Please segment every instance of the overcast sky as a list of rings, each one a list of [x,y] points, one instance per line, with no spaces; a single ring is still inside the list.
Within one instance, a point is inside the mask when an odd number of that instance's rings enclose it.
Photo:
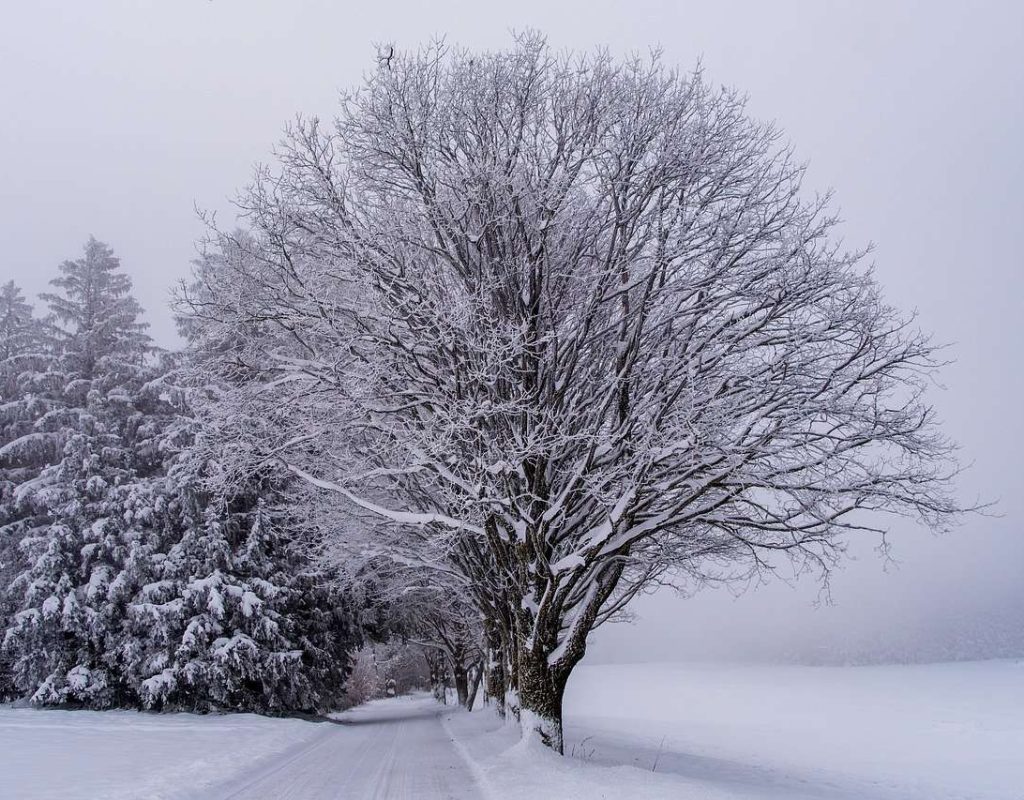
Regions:
[[[711,80],[745,89],[753,115],[777,121],[809,166],[808,189],[835,188],[850,244],[875,243],[877,276],[892,304],[915,310],[954,360],[932,398],[972,468],[962,481],[964,496],[998,500],[1001,518],[976,519],[940,540],[898,524],[892,540],[900,569],[885,571],[867,543],[853,546],[857,558],[833,582],[834,608],[815,608],[816,587],[775,585],[733,598],[719,590],[684,601],[664,593],[640,603],[641,621],[599,633],[591,657],[626,660],[654,646],[654,657],[809,655],[844,646],[870,654],[909,639],[959,639],[1024,617],[1024,542],[1021,453],[1024,448],[1024,266],[1020,239],[1024,230],[1024,3],[856,2],[535,2],[348,2],[320,0],[101,0],[50,2],[7,3],[0,43],[0,280],[15,279],[31,294],[43,290],[62,259],[76,257],[90,233],[112,245],[131,275],[159,342],[175,344],[166,298],[169,287],[187,272],[199,226],[194,206],[230,213],[229,199],[270,151],[284,124],[297,113],[331,116],[338,87],[354,84],[375,63],[376,41],[410,48],[436,35],[475,49],[507,46],[511,29],[538,28],[557,49],[607,45],[616,53],[662,46],[666,60],[689,67],[701,59]]]

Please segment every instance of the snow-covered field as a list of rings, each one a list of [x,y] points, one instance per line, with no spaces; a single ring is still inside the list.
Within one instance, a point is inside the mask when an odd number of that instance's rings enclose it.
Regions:
[[[694,792],[677,796],[707,798],[774,798],[778,800],[947,800],[953,798],[1016,800],[1024,799],[1024,659],[923,665],[843,667],[679,665],[625,665],[580,667],[570,684],[566,701],[568,711],[567,748],[597,763],[633,763],[642,768],[680,776]]]
[[[0,714],[0,797],[35,799],[258,798],[380,797],[385,798],[539,798],[729,800],[748,798],[783,800],[1020,800],[1024,795],[1024,660],[913,666],[841,667],[681,665],[609,665],[580,667],[567,694],[567,751],[575,757],[564,759],[517,744],[516,730],[485,711],[469,714],[447,711],[423,696],[376,702],[339,717],[340,724],[268,719],[250,715],[206,716],[1,709]]]

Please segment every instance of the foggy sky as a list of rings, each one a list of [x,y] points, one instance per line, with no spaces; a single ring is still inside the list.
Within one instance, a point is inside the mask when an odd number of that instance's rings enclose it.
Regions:
[[[354,3],[305,0],[88,1],[5,3],[0,41],[0,282],[12,277],[31,294],[42,291],[62,260],[77,257],[90,233],[112,245],[132,277],[160,344],[176,343],[165,297],[171,284],[186,274],[200,228],[194,205],[231,217],[229,199],[248,179],[255,161],[267,160],[284,124],[298,113],[331,117],[338,87],[354,84],[375,64],[375,42],[413,47],[437,34],[471,48],[508,46],[512,29],[537,28],[559,49],[608,45],[616,54],[662,46],[666,61],[691,68],[700,57],[710,80],[746,90],[753,115],[777,121],[809,167],[807,190],[835,189],[851,246],[874,242],[877,277],[892,304],[919,312],[921,325],[950,346],[948,366],[932,398],[971,468],[961,481],[964,499],[999,500],[1000,518],[978,518],[940,539],[896,523],[891,542],[901,568],[885,570],[868,543],[854,543],[854,560],[833,580],[834,607],[815,608],[816,585],[777,583],[735,599],[720,589],[683,601],[666,592],[640,600],[637,625],[610,627],[599,633],[589,658],[622,660],[714,656],[811,657],[825,649],[853,650],[869,658],[905,641],[956,641],[1024,619],[1021,477],[1024,285],[1020,240],[1024,223],[1024,92],[1024,3],[844,2],[512,2],[494,8],[483,2]]]

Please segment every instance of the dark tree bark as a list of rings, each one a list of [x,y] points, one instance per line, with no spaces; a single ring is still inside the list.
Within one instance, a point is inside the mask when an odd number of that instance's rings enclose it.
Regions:
[[[437,652],[429,649],[424,651],[424,655],[428,665],[430,683],[433,696],[439,703],[447,704],[447,668],[444,656]]]
[[[465,705],[467,710],[472,711],[481,683],[484,670],[482,661],[479,660],[470,667],[469,673],[470,675],[467,699]]]
[[[504,653],[500,648],[488,647],[485,692],[488,698],[494,701],[496,711],[503,719],[506,715],[506,706],[505,702],[508,687],[504,665]]]
[[[565,688],[570,670],[554,669],[548,664],[546,655],[525,648],[520,654],[519,665],[519,682],[520,720],[525,738],[538,738],[541,743],[563,754],[563,711],[562,707]]]
[[[469,685],[469,677],[466,669],[464,665],[460,663],[452,665],[452,677],[457,696],[458,702],[462,707],[468,707]]]

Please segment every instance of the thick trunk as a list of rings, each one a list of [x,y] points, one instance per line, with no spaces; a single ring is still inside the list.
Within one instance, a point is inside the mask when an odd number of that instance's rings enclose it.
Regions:
[[[510,643],[503,649],[504,667],[506,677],[505,706],[507,711],[517,722],[520,718],[520,712],[521,704],[519,698],[519,656]]]
[[[467,700],[465,706],[467,710],[472,711],[476,696],[477,696],[483,674],[483,663],[478,661],[470,670],[470,676]]]
[[[596,592],[589,593],[587,602],[578,607],[570,632],[561,643],[558,636],[565,609],[548,607],[546,615],[533,618],[524,611],[518,622],[524,644],[519,651],[517,675],[521,711],[520,721],[524,739],[538,741],[560,753],[564,753],[562,714],[562,702],[569,675],[585,654],[588,635],[594,624],[601,608],[614,591],[623,570],[621,563],[614,563],[601,571]]]
[[[488,656],[488,667],[486,671],[486,677],[485,692],[487,697],[494,700],[497,714],[504,719],[505,714],[505,697],[507,686],[502,654],[500,650],[489,649]]]
[[[563,641],[559,640],[563,608],[547,607],[546,614],[534,616],[524,610],[517,620],[521,644],[518,650],[516,677],[519,703],[521,708],[520,723],[524,739],[540,742],[560,754],[564,752],[562,710],[564,692],[570,673],[585,655],[587,638],[601,607],[614,589],[622,570],[621,565],[614,565],[603,573],[597,592],[590,593],[587,603],[579,607],[570,632]]]
[[[469,691],[469,678],[466,669],[461,665],[457,665],[452,667],[452,672],[453,680],[459,704],[464,707],[469,707],[467,706]]]
[[[546,654],[524,649],[520,654],[518,674],[519,685],[520,723],[524,739],[541,743],[561,754],[563,750],[562,702],[569,672],[554,671],[548,664]]]

